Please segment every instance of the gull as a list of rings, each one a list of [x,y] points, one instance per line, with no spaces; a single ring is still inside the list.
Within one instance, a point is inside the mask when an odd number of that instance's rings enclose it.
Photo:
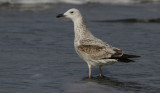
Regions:
[[[111,46],[105,42],[98,38],[93,35],[87,28],[84,21],[82,16],[79,10],[74,8],[72,8],[65,12],[65,13],[57,15],[57,18],[64,17],[68,18],[72,20],[74,24],[74,31],[75,35],[74,42],[74,46],[75,50],[80,57],[88,64],[89,72],[89,78],[93,77],[92,76],[91,69],[92,66],[99,66],[99,76],[102,77],[102,71],[101,67],[105,65],[110,65],[117,62],[132,62],[133,60],[128,59],[131,58],[139,57],[140,56],[124,54],[125,53],[121,50],[115,47]]]

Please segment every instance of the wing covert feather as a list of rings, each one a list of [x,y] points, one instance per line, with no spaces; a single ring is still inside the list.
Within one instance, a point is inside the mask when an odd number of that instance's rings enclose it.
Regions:
[[[84,40],[80,42],[81,46],[80,44],[77,48],[79,51],[87,53],[92,59],[97,59],[95,60],[101,59],[115,57],[119,57],[123,55],[123,51],[117,48],[110,46],[105,43],[102,42],[104,41],[100,42],[98,43],[100,44],[95,43],[97,42],[92,40],[86,40],[88,41]]]

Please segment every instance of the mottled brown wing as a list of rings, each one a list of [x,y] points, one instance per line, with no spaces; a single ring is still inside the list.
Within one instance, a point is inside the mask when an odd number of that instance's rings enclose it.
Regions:
[[[82,39],[84,40],[80,40],[80,44],[83,45],[91,45],[100,47],[101,46],[106,46],[107,44],[101,40],[99,39],[94,40],[90,39]]]
[[[102,47],[94,45],[80,45],[79,47],[78,45],[78,50],[82,51],[88,54],[91,54],[98,53],[105,49],[105,47]]]
[[[122,56],[122,51],[117,49],[113,47],[107,47],[110,49],[106,49],[106,47],[104,46],[90,45],[81,45],[77,47],[79,51],[87,53],[91,58],[96,59],[103,59],[113,57],[118,57]],[[110,51],[107,51],[108,50]]]

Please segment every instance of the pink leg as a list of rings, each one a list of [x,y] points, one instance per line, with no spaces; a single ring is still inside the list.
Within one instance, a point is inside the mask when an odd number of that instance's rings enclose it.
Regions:
[[[100,65],[99,68],[99,76],[102,77],[102,70]]]
[[[89,70],[89,78],[93,77],[92,76],[91,69],[91,65],[88,64]]]

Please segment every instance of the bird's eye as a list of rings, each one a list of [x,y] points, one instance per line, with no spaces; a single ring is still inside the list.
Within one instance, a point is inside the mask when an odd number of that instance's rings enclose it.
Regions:
[[[72,11],[69,13],[73,14],[75,12]]]

